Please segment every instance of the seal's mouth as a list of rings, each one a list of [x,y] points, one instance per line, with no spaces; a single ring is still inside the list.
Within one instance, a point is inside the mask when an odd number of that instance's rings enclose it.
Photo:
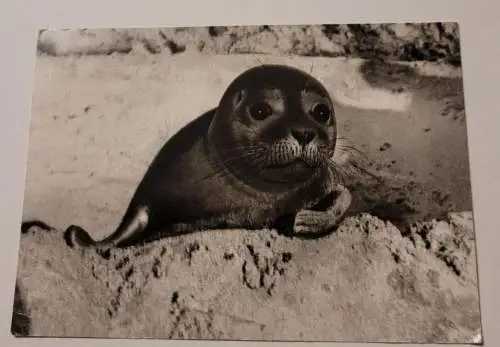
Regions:
[[[315,166],[310,164],[308,161],[302,158],[298,158],[291,161],[284,163],[274,163],[270,165],[267,166],[267,168],[272,169],[278,169],[276,170],[283,169],[311,169],[315,168]]]

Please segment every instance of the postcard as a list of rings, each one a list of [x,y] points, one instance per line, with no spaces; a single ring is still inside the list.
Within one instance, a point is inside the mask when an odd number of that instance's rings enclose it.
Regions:
[[[44,29],[39,31],[19,258],[11,331],[17,337],[144,338],[163,339],[425,343],[482,343],[482,334],[467,132],[458,23],[335,24],[135,28]]]

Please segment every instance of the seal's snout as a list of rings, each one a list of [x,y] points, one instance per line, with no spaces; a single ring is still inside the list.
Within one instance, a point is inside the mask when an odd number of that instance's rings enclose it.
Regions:
[[[311,129],[293,128],[290,131],[292,137],[298,141],[302,146],[304,146],[308,144],[316,137],[316,133],[315,131]]]

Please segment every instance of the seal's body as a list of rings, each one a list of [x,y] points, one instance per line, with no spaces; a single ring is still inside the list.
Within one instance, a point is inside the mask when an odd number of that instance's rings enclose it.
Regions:
[[[290,231],[297,233],[325,233],[335,227],[350,205],[351,199],[350,193],[335,181],[335,173],[332,163],[336,142],[336,123],[332,101],[321,83],[309,75],[295,68],[276,65],[262,65],[246,71],[236,78],[226,90],[218,106],[186,126],[166,143],[151,164],[138,187],[117,230],[104,240],[94,241],[83,229],[72,225],[64,232],[69,245],[84,247],[95,246],[100,247],[123,246],[168,235],[215,228],[244,228],[253,229],[275,227],[290,215],[293,220]]]

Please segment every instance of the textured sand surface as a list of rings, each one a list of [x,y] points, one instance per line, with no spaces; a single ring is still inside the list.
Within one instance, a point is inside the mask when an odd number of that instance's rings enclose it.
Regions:
[[[30,335],[313,340],[348,341],[471,342],[480,331],[473,225],[461,76],[457,69],[426,64],[369,63],[361,60],[338,58],[275,58],[260,56],[202,56],[188,52],[174,56],[141,54],[73,57],[38,57],[23,219],[41,219],[56,229],[51,232],[34,230],[21,238],[18,289],[24,306],[17,311],[29,317]],[[230,230],[202,233],[160,241],[148,247],[99,255],[92,251],[81,253],[66,248],[60,230],[77,223],[99,239],[114,229],[145,169],[164,141],[190,120],[216,105],[225,87],[239,72],[262,62],[285,62],[311,72],[327,86],[336,102],[341,133],[374,163],[368,168],[379,178],[363,175],[347,180],[355,198],[352,210],[338,232],[316,241],[284,238],[271,231]]]
[[[405,237],[392,225],[367,215],[346,219],[336,233],[320,240],[308,241],[284,238],[271,231],[250,232],[238,230],[215,231],[164,240],[148,247],[98,254],[94,252],[78,253],[67,248],[58,231],[34,230],[22,239],[19,288],[25,298],[26,312],[31,318],[31,336],[153,337],[158,338],[353,341],[406,342],[471,342],[480,329],[475,272],[475,255],[470,213],[452,214],[446,221],[422,223],[413,229],[410,237]]]

